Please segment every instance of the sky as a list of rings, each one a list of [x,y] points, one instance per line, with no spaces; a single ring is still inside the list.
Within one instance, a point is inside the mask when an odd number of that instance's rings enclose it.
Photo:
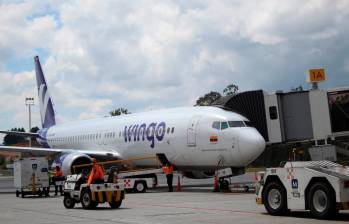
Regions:
[[[345,0],[229,0],[225,1],[197,0],[143,0],[126,1],[116,0],[66,0],[46,1],[36,0],[26,1],[0,0],[0,130],[6,130],[16,127],[28,128],[28,110],[24,102],[26,97],[34,97],[36,102],[32,109],[32,126],[41,126],[33,59],[35,55],[39,55],[54,104],[58,123],[108,116],[109,111],[123,106],[133,113],[158,109],[193,105],[199,97],[211,91],[221,91],[228,85],[235,82],[241,91],[260,89],[271,91],[279,90],[288,91],[292,88],[302,85],[305,90],[311,87],[306,81],[307,70],[311,68],[325,68],[327,80],[319,85],[321,89],[349,86],[349,1]]]

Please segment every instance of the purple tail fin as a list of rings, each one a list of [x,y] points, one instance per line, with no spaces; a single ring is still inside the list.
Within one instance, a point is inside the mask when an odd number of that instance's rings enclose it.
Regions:
[[[41,116],[42,126],[44,128],[48,128],[56,124],[55,118],[55,114],[51,97],[49,93],[45,79],[38,56],[34,57],[36,76],[38,91],[39,103]]]

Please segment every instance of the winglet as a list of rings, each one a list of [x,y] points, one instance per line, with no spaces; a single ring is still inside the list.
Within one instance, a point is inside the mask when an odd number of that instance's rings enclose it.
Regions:
[[[53,103],[49,93],[45,79],[38,56],[35,56],[34,59],[36,75],[37,84],[39,101],[42,125],[43,128],[48,128],[56,124],[55,118],[55,114],[53,106]]]

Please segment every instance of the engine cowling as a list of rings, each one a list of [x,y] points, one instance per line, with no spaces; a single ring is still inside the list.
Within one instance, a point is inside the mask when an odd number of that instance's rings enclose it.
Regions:
[[[75,173],[79,173],[84,168],[76,168],[74,171],[73,166],[76,165],[87,164],[92,163],[92,158],[89,156],[85,154],[77,153],[66,154],[65,156],[62,160],[61,165],[62,163],[62,171],[66,177],[66,175],[69,175]]]

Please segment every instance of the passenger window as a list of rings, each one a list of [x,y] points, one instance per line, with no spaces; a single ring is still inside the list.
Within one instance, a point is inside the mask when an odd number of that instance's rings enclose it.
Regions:
[[[174,127],[172,127],[171,133],[174,133]]]
[[[221,122],[221,130],[223,130],[229,127],[228,124],[228,122]]]
[[[212,128],[219,130],[220,130],[220,122],[216,121],[214,123],[213,121]]]
[[[170,128],[167,128],[167,134],[171,133],[170,132]]]
[[[277,109],[276,106],[270,106],[269,109],[269,113],[271,121],[272,120],[278,119]]]
[[[229,121],[228,124],[229,122],[229,127],[233,128],[236,127],[245,127],[245,125],[243,121]]]

